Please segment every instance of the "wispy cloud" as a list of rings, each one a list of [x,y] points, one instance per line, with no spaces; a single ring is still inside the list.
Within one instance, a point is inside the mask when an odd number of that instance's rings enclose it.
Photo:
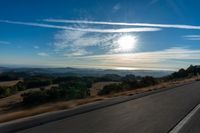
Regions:
[[[114,58],[119,59],[121,57],[126,57],[126,60],[132,60],[130,61],[139,60],[152,60],[152,59],[157,61],[165,59],[200,59],[200,50],[194,50],[178,47],[174,47],[172,48],[159,51],[143,52],[136,53],[120,54],[113,54],[101,55],[87,56],[85,57],[100,59],[110,59],[112,60]]]
[[[7,41],[6,41],[0,41],[0,44],[5,44],[6,45],[11,43]]]
[[[72,20],[56,19],[46,19],[43,21],[50,22],[56,22],[63,23],[84,24],[102,25],[106,25],[121,26],[138,26],[147,27],[164,28],[172,28],[183,29],[187,29],[200,30],[200,26],[191,25],[187,25],[171,24],[162,24],[146,23],[130,23],[114,22],[99,21],[95,21],[79,20]]]
[[[34,46],[35,49],[39,49],[39,46]]]
[[[197,64],[200,60],[200,50],[194,50],[181,47],[177,48],[171,48],[158,51],[143,52],[122,54],[117,54],[113,52],[110,52],[110,50],[114,50],[116,47],[115,41],[121,36],[126,33],[131,34],[134,36],[135,32],[159,31],[164,28],[189,29],[200,30],[200,26],[186,25],[159,24],[143,23],[129,23],[107,22],[92,21],[72,20],[67,20],[47,19],[45,24],[43,23],[21,22],[16,21],[0,20],[0,22],[5,23],[14,24],[46,28],[61,29],[54,35],[54,41],[53,45],[60,55],[58,59],[52,58],[47,61],[51,64],[57,65],[57,64],[74,66],[77,65],[83,67],[119,68],[119,67],[147,69],[174,69],[187,66],[189,64],[195,64],[195,59]],[[127,28],[105,29],[105,27],[101,25],[111,25],[111,27],[124,26],[132,26],[135,28]],[[53,24],[48,24],[51,22],[62,22],[63,24],[68,23],[73,24],[72,27],[68,26],[64,26]],[[199,39],[200,37],[199,35],[188,35],[183,37],[187,39]],[[50,55],[44,52],[40,52],[36,55],[46,57]],[[82,24],[88,26],[82,27],[74,26],[74,24]],[[87,27],[91,25],[90,24],[100,25],[100,26],[100,29],[96,28],[98,26],[91,26],[94,28]],[[65,63],[67,59],[68,63],[69,64]],[[51,63],[50,60],[54,60]],[[113,34],[106,34],[111,33]]]
[[[36,54],[39,56],[41,56],[45,57],[49,56],[49,54],[44,52],[40,52]]]
[[[101,34],[91,34],[87,32],[62,30],[64,31],[60,31],[56,34],[55,35],[55,40],[54,45],[57,51],[61,51],[60,50],[64,51],[64,55],[71,55],[69,54],[76,55],[84,55],[91,54],[91,51],[85,50],[91,47],[95,46],[105,51],[106,52],[110,51],[109,50],[114,48],[116,44],[115,45],[114,40],[118,40],[116,39],[122,34],[111,34],[107,35]]]
[[[195,41],[200,40],[200,35],[187,35],[182,37],[187,40],[191,40]]]
[[[89,52],[84,49],[75,49],[77,50],[73,50],[73,51],[68,53],[64,53],[64,56],[71,57],[82,56],[89,55],[92,53],[90,52]]]
[[[54,39],[54,43],[55,51],[62,53],[62,51],[65,56],[80,56],[85,55],[98,54],[99,51],[102,51],[99,53],[121,53],[123,52],[119,46],[119,44],[118,40],[121,36],[128,35],[126,34],[121,33],[109,34],[91,34],[87,32],[62,30],[57,33],[56,32]],[[139,37],[134,34],[129,33],[129,35],[134,37],[138,39]]]
[[[142,28],[144,27],[138,28],[125,28],[109,29],[105,29],[89,28],[83,28],[71,27],[55,25],[39,23],[27,22],[12,21],[6,20],[0,20],[1,23],[3,23],[16,24],[21,25],[34,26],[38,27],[49,28],[57,29],[70,30],[77,31],[88,32],[105,33],[122,33],[139,32],[147,32],[158,31],[162,29],[156,28]]]
[[[167,49],[159,51],[141,52],[137,53],[123,54],[114,54],[96,55],[80,57],[82,61],[83,60],[88,60],[98,62],[102,65],[104,65],[108,67],[122,67],[146,69],[177,69],[181,67],[185,67],[189,64],[196,64],[196,63],[192,61],[196,60],[200,60],[200,50],[193,50],[179,47],[175,47],[173,48]]]
[[[149,4],[150,5],[152,5],[158,2],[160,0],[151,0]]]
[[[180,68],[184,68],[189,67],[187,66],[191,64],[195,65],[199,65],[200,59],[200,50],[196,50],[179,47],[175,47],[177,48],[171,48],[158,51],[141,52],[137,53],[129,54],[112,54],[100,55],[80,56],[76,56],[70,57],[72,56],[54,57],[48,58],[48,60],[45,59],[47,58],[43,58],[42,57],[40,61],[28,60],[26,58],[26,63],[35,65],[36,64],[44,64],[48,66],[61,67],[65,66],[80,67],[91,68],[112,69],[121,69],[125,68],[126,69],[133,69],[154,70],[176,70]],[[12,59],[12,58],[8,61],[8,59],[3,59],[2,57],[1,62],[14,62],[17,60]],[[19,59],[18,63],[20,62],[25,63],[20,60]]]
[[[121,5],[122,4],[118,3],[114,5],[113,8],[114,11],[117,11],[121,9]]]

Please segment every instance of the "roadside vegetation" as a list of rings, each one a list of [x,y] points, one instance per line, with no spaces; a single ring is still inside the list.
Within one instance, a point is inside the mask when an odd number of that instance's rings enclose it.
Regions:
[[[200,72],[200,66],[192,66],[192,65],[186,69],[182,69],[167,76],[158,78],[153,77],[149,76],[142,77],[133,75],[127,75],[123,77],[118,75],[112,74],[105,75],[101,77],[89,77],[67,76],[57,76],[44,74],[32,75],[28,75],[25,73],[8,72],[0,74],[0,81],[3,82],[7,81],[20,80],[15,85],[9,86],[0,86],[0,102],[2,98],[6,99],[13,96],[16,98],[16,96],[20,97],[19,103],[16,105],[12,105],[11,109],[18,107],[26,108],[44,105],[46,103],[56,103],[66,101],[70,101],[82,99],[84,100],[80,103],[76,104],[81,104],[86,103],[100,99],[103,97],[115,95],[131,91],[138,92],[143,92],[149,90],[149,88],[155,88],[156,85],[158,88],[162,88],[162,84],[169,83],[194,77],[198,77]],[[102,83],[106,84],[100,89],[96,89],[98,90],[96,94],[91,96],[91,89],[93,85],[97,83]],[[9,104],[5,104],[6,111]]]
[[[0,122],[3,122],[24,117],[38,114],[51,111],[70,108],[84,104],[93,102],[117,96],[127,96],[167,87],[174,87],[174,86],[190,82],[195,80],[199,80],[199,76],[200,70],[200,66],[191,66],[186,69],[182,69],[167,76],[158,78],[153,77],[149,76],[144,77],[132,75],[121,76],[114,74],[108,74],[101,77],[83,77],[64,75],[60,76],[56,75],[40,74],[31,74],[15,72],[8,72],[0,74],[0,81],[3,85],[0,84]]]
[[[90,95],[90,93],[89,88],[88,88],[86,83],[84,82],[80,82],[80,81],[78,82],[70,82],[62,83],[57,87],[53,87],[49,89],[45,89],[41,88],[40,91],[32,91],[25,93],[24,92],[21,96],[23,97],[23,103],[26,105],[34,105],[48,102],[52,101],[65,100],[78,99],[85,98]]]
[[[99,95],[104,95],[118,92],[130,90],[136,89],[149,86],[155,85],[159,83],[158,79],[148,76],[144,77],[136,77],[133,75],[128,75],[124,77],[123,76],[121,83],[119,84],[111,84],[106,86],[101,90],[99,91]]]
[[[181,69],[176,72],[175,72],[170,75],[163,77],[159,78],[155,78],[150,76],[142,77],[137,77],[133,75],[128,75],[122,78],[121,83],[119,84],[111,84],[106,86],[101,90],[99,91],[99,95],[104,95],[118,92],[132,90],[149,86],[153,86],[160,83],[172,81],[188,78],[194,77],[195,76],[199,76],[200,72],[200,66],[192,66],[192,65],[186,69]],[[197,80],[199,80],[198,78]]]
[[[0,85],[0,98],[2,98],[15,94],[20,91],[24,91],[25,89],[25,85],[24,87],[23,82],[19,81],[16,85],[12,86],[8,86],[4,87],[6,86],[2,87]]]

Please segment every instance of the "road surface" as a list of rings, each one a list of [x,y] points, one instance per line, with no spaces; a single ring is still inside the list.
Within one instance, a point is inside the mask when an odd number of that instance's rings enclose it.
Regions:
[[[195,83],[182,86],[172,89],[133,100],[100,109],[85,113],[73,116],[60,120],[48,123],[43,125],[17,132],[20,133],[166,133],[168,132],[191,111],[194,107],[200,103],[200,82],[195,82]],[[195,133],[200,132],[198,119],[194,123],[195,129],[191,129]]]

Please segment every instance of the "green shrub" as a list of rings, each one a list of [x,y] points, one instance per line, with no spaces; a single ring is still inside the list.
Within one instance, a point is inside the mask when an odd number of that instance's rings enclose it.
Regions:
[[[23,103],[27,105],[34,105],[44,103],[48,100],[48,96],[46,92],[47,91],[30,91],[32,92],[24,93],[21,95],[23,98]]]
[[[75,99],[84,98],[90,95],[89,90],[84,82],[70,82],[68,83],[63,83],[58,86],[60,87],[53,87],[50,89],[40,89],[40,91],[33,91],[25,93],[21,95],[23,98],[23,103],[26,105],[35,105],[48,102],[60,100],[66,100]]]
[[[63,93],[64,95],[65,93],[66,98],[69,99],[84,98],[90,95],[90,91],[87,85],[87,83],[83,82],[69,82],[61,84],[60,83],[59,87]]]
[[[20,81],[20,83],[19,81],[16,85],[8,87],[0,87],[0,98],[3,98],[17,93],[17,92],[25,90],[25,88],[23,84],[24,83]]]
[[[154,78],[150,76],[145,76],[147,77],[144,77],[140,80],[139,85],[139,87],[145,87],[155,85],[159,82]]]
[[[1,73],[0,76],[0,81],[10,81],[19,79],[17,75],[13,72],[3,72],[5,73]]]
[[[98,95],[103,95],[110,94],[115,92],[119,92],[125,90],[127,90],[129,88],[127,84],[112,84],[104,86],[104,88],[98,92]]]
[[[148,76],[144,77],[139,80],[133,75],[128,75],[123,78],[123,82],[119,84],[112,84],[104,86],[104,88],[98,92],[98,95],[105,95],[117,92],[121,92],[122,91],[135,89],[148,86],[154,85],[158,83],[158,82],[155,78]]]

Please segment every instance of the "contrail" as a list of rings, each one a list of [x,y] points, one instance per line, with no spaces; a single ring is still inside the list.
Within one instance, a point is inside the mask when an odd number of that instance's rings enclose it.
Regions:
[[[145,27],[141,28],[126,28],[110,29],[105,29],[89,28],[79,28],[63,26],[53,25],[40,23],[26,22],[13,21],[7,20],[0,20],[0,23],[2,23],[16,24],[20,25],[33,26],[37,27],[50,28],[58,29],[69,30],[80,31],[84,32],[88,32],[105,33],[122,33],[139,32],[149,32],[158,31],[162,29],[156,28],[152,28],[148,27],[150,28]]]
[[[185,25],[171,24],[162,24],[146,23],[129,23],[115,22],[111,22],[99,21],[95,21],[79,20],[72,20],[56,19],[44,19],[45,22],[51,22],[66,23],[71,23],[86,24],[101,25],[109,25],[124,26],[135,26],[150,27],[165,28],[170,28],[185,29],[191,29],[200,30],[200,26],[189,25]]]

